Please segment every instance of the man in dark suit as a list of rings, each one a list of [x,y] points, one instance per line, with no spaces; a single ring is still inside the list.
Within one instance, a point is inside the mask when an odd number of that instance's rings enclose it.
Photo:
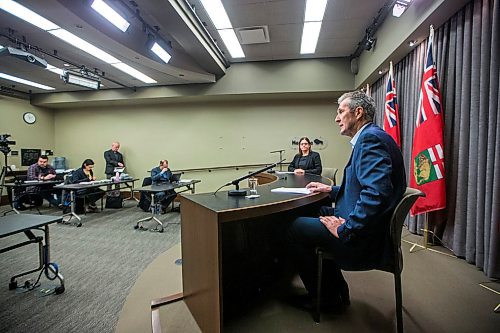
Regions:
[[[115,175],[114,169],[117,167],[123,167],[124,165],[123,159],[123,155],[118,151],[120,147],[120,143],[118,142],[113,142],[110,150],[105,151],[104,153],[104,157],[106,162],[105,171],[106,176],[108,179]]]
[[[401,152],[392,138],[373,122],[375,107],[373,99],[360,91],[343,94],[339,99],[339,106],[335,120],[340,128],[340,133],[350,137],[353,150],[350,159],[345,168],[341,186],[329,186],[315,182],[306,185],[311,190],[317,192],[329,192],[335,208],[320,210],[320,218],[300,217],[293,221],[287,233],[287,239],[301,278],[308,292],[309,304],[314,304],[313,300],[316,296],[316,282],[317,260],[315,254],[315,247],[321,247],[335,254],[335,261],[326,260],[323,270],[324,281],[322,298],[327,305],[349,305],[349,290],[340,269],[363,270],[374,268],[381,263],[391,262],[389,227],[390,217],[403,195],[406,188],[406,176]]]

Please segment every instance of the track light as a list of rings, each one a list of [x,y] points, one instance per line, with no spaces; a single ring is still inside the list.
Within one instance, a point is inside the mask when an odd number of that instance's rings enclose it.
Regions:
[[[375,38],[372,36],[368,36],[367,35],[365,44],[364,46],[365,50],[370,51],[374,46],[376,42],[376,38]]]
[[[97,78],[86,77],[86,76],[67,71],[63,71],[63,74],[61,75],[61,79],[66,83],[75,85],[92,89],[97,90],[100,88],[100,80]]]

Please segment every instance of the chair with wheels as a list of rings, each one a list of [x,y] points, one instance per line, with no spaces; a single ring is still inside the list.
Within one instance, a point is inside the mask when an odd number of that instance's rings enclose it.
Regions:
[[[394,257],[394,262],[389,265],[376,267],[374,269],[388,272],[394,274],[394,279],[396,306],[397,332],[399,333],[403,332],[402,303],[402,292],[401,275],[403,267],[403,258],[401,248],[401,235],[405,219],[410,209],[419,197],[425,197],[425,194],[419,190],[407,187],[403,197],[396,207],[392,215],[390,222],[390,238],[392,242]],[[322,280],[322,270],[323,260],[334,259],[334,255],[320,248],[316,249],[318,262],[317,281],[317,297],[315,309],[313,316],[315,321],[318,323],[320,322],[321,286]]]

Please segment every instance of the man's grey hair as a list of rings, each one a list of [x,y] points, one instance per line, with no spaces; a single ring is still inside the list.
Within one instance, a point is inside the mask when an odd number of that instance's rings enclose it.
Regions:
[[[373,121],[375,114],[375,103],[373,99],[361,90],[357,90],[359,91],[354,91],[343,94],[338,100],[338,104],[339,104],[346,99],[349,99],[348,105],[351,112],[353,112],[358,107],[362,107],[365,111],[365,119],[369,121]]]

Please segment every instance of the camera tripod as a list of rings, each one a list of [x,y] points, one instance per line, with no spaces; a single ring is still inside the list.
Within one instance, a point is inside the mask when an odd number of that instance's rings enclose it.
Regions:
[[[6,152],[2,151],[4,155],[4,164],[2,168],[2,170],[0,174],[0,200],[1,200],[5,183],[5,179],[9,171],[12,171],[10,167],[7,163],[7,156],[8,152]]]

